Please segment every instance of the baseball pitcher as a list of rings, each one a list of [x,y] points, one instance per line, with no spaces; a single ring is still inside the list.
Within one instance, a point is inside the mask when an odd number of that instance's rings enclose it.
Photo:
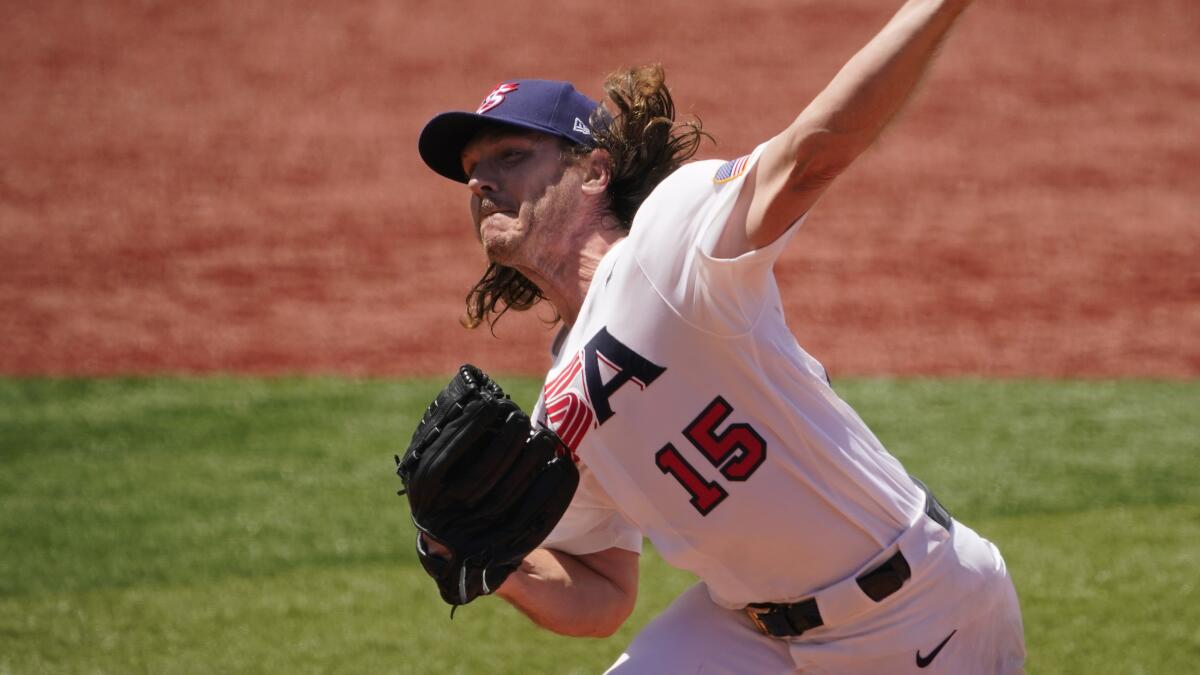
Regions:
[[[549,631],[581,636],[610,636],[635,607],[641,544],[647,537],[668,562],[700,579],[636,637],[608,671],[617,675],[685,673],[1021,673],[1025,654],[1019,602],[997,547],[951,516],[929,488],[911,476],[831,387],[823,365],[799,345],[786,323],[773,267],[800,228],[820,225],[812,209],[832,182],[868,148],[904,104],[969,0],[910,0],[785,129],[736,159],[689,162],[705,134],[697,123],[677,122],[660,66],[618,72],[606,79],[602,106],[563,81],[505,79],[473,110],[436,115],[420,134],[419,154],[436,173],[466,186],[472,221],[490,265],[467,297],[467,320],[474,326],[549,301],[561,323],[541,396],[527,417],[480,370],[466,365],[428,412],[399,468],[412,501],[420,557],[451,605],[496,593]]]

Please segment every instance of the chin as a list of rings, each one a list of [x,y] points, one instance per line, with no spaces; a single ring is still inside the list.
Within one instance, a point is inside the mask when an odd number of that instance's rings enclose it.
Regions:
[[[506,239],[496,238],[483,239],[483,245],[484,251],[489,261],[502,265],[511,266],[511,262],[514,257],[515,247],[514,242]]]
[[[480,231],[480,239],[485,251],[491,257],[509,255],[518,248],[523,237],[519,230],[507,224],[491,223],[485,222]]]

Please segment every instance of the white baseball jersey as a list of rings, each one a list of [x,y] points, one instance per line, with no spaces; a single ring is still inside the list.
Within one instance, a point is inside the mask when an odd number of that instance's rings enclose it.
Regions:
[[[714,602],[732,609],[756,602],[783,602],[802,598],[858,569],[906,530],[923,513],[924,494],[848,405],[830,387],[823,367],[800,347],[786,325],[772,267],[796,227],[769,246],[727,260],[712,253],[747,176],[763,148],[735,162],[700,161],[682,167],[662,182],[639,208],[629,236],[615,245],[600,262],[575,324],[558,341],[554,361],[533,416],[558,432],[577,454],[583,479],[573,505],[544,546],[580,555],[616,546],[639,552],[644,534],[671,565],[693,572],[706,583]]]

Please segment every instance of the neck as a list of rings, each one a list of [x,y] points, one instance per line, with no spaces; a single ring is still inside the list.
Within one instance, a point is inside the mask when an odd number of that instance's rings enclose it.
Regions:
[[[619,240],[628,235],[627,231],[618,228],[616,219],[609,214],[604,214],[585,226],[565,229],[552,249],[543,249],[541,256],[525,265],[515,265],[518,270],[536,284],[568,327],[573,325],[578,316],[600,260]]]

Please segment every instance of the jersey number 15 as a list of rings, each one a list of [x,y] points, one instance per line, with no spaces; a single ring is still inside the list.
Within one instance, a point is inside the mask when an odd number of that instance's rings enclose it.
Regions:
[[[729,481],[746,481],[766,458],[767,443],[750,425],[742,423],[731,424],[718,434],[717,429],[733,411],[732,406],[719,395],[681,433]],[[657,467],[665,474],[671,475],[690,495],[690,503],[702,516],[706,516],[729,495],[719,482],[706,480],[670,442],[655,454]]]

